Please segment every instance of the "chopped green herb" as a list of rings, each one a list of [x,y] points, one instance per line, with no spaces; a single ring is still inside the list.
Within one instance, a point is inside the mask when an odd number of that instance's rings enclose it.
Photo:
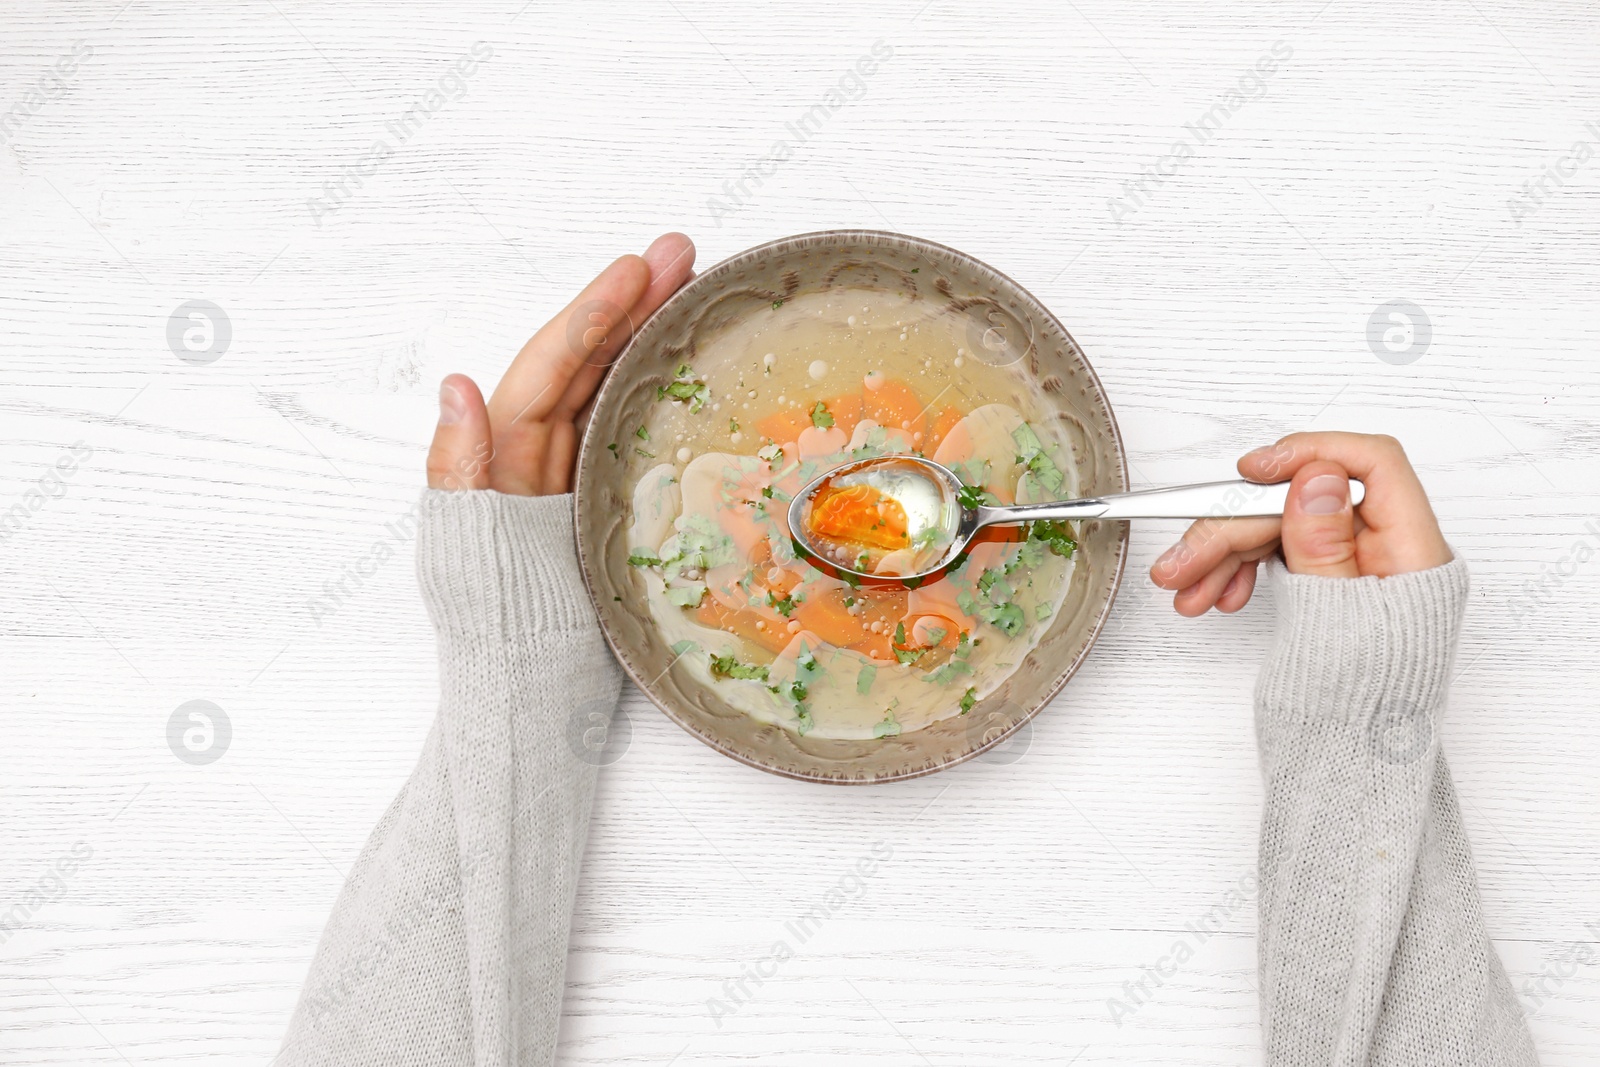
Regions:
[[[929,684],[946,685],[956,677],[961,675],[974,673],[974,669],[965,658],[952,658],[944,664],[925,675],[923,680]]]
[[[921,268],[912,268],[910,272],[914,274],[919,273],[920,269]]]
[[[740,663],[733,654],[710,656],[710,665],[712,676],[732,679],[768,681],[769,669],[766,665],[751,665]]]
[[[666,589],[665,594],[668,601],[677,606],[685,608],[691,608],[698,607],[707,592],[707,583],[697,581],[681,586],[671,586]]]
[[[957,500],[963,509],[972,510],[977,508],[986,502],[988,494],[982,486],[976,485],[964,485],[957,493]]]
[[[670,399],[676,402],[682,400],[689,402],[689,410],[691,414],[698,412],[710,398],[709,387],[697,377],[690,364],[681,364],[677,370],[673,382],[667,386],[657,388],[657,400]]]
[[[814,427],[826,429],[834,427],[836,418],[827,410],[825,403],[819,400],[811,412],[811,420]]]
[[[924,648],[907,648],[907,639],[903,621],[897,623],[892,651],[897,661],[902,664],[913,664],[925,654],[928,650]]]
[[[769,499],[773,498],[773,490],[770,485],[762,488],[761,495],[765,498]]]
[[[1041,520],[1029,524],[1029,539],[1044,544],[1053,554],[1066,558],[1072,558],[1078,545],[1069,523],[1064,520]]]
[[[1046,549],[1040,541],[1029,539],[1020,544],[1016,564],[1031,570],[1041,565],[1044,561],[1046,554]]]
[[[729,423],[730,433],[740,433],[740,426],[736,418],[730,418]]]
[[[974,707],[977,702],[975,694],[975,687],[968,687],[960,699],[959,705],[961,710],[960,714],[965,715]]]
[[[655,453],[645,450],[646,449],[636,447],[634,450],[637,454],[646,458],[656,458]]]
[[[863,695],[867,694],[873,686],[877,672],[877,667],[868,664],[861,667],[856,682],[856,693]]]
[[[805,702],[809,694],[810,684],[823,674],[821,668],[815,657],[802,642],[796,661],[795,679],[788,686],[784,694],[794,702],[796,713],[800,720],[803,729],[809,729],[811,723],[810,714]]]
[[[1025,467],[1047,492],[1054,493],[1060,491],[1064,484],[1064,476],[1048,454],[1034,430],[1027,423],[1023,423],[1011,434],[1021,453],[1016,459],[1016,463]]]
[[[990,606],[984,613],[985,619],[1010,636],[1016,636],[1025,627],[1025,618],[1021,609],[1017,604],[1008,601],[1002,604]]]
[[[1052,614],[1052,610],[1050,604],[1043,602],[1036,604],[1035,615],[1037,620],[1042,622],[1048,619]]]
[[[784,454],[783,449],[776,444],[769,444],[759,449],[757,455],[760,459],[765,460],[770,466],[775,466],[782,461]]]
[[[736,549],[732,538],[720,532],[708,517],[701,515],[691,515],[678,520],[677,546],[675,554],[666,561],[668,577],[674,577],[686,570],[706,570],[733,561]]]
[[[619,445],[614,441],[606,446],[613,454],[615,456],[620,459]]]
[[[656,556],[642,549],[635,549],[628,558],[627,563],[632,566],[643,566],[650,567],[661,566],[663,561]]]
[[[791,593],[780,598],[775,597],[770,590],[767,596],[767,604],[786,618],[790,617],[796,606],[797,602]]]
[[[650,436],[645,426],[640,425],[635,432],[635,436],[641,439],[648,441]]]
[[[780,308],[785,301],[781,298],[773,301],[772,306],[773,310],[776,310]]]
[[[874,726],[873,733],[874,738],[898,736],[902,729],[901,725],[895,720],[892,707],[885,710],[885,719]]]

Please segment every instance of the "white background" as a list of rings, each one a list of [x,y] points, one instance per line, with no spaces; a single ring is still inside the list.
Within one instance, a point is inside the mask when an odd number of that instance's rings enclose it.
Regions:
[[[1576,164],[1572,144],[1599,140],[1600,65],[1593,5],[1492,0],[962,4],[529,2],[8,3],[0,19],[0,111],[21,104],[77,41],[93,50],[0,147],[1,510],[19,501],[74,441],[94,452],[0,549],[0,909],[47,895],[0,947],[0,1062],[19,1064],[268,1064],[345,871],[418,753],[435,699],[432,643],[404,544],[385,530],[414,500],[440,376],[461,370],[491,384],[520,342],[609,259],[673,228],[692,234],[704,265],[771,237],[836,226],[892,229],[956,245],[1017,278],[1063,318],[1097,367],[1120,419],[1137,485],[1228,476],[1237,453],[1303,427],[1391,431],[1406,441],[1475,583],[1445,740],[1461,792],[1491,930],[1517,987],[1544,974],[1544,997],[1523,997],[1546,1065],[1592,1065],[1600,1051],[1600,727],[1595,698],[1600,491],[1596,265],[1600,260],[1600,160]],[[603,775],[572,941],[561,1059],[571,1064],[1245,1064],[1257,1062],[1253,903],[1229,909],[1226,896],[1253,868],[1259,802],[1248,694],[1270,630],[1269,604],[1193,622],[1173,617],[1142,573],[1180,525],[1139,525],[1114,627],[1010,762],[981,762],[905,784],[848,791],[792,782],[740,767],[694,741],[629,691],[630,747]],[[707,1007],[878,839],[894,849],[861,894],[726,1019]],[[882,39],[894,52],[825,126],[724,218],[709,204]],[[1293,50],[1263,89],[1117,223],[1107,206],[1278,42]],[[307,206],[480,40],[493,57],[330,213]],[[206,367],[182,362],[167,345],[167,317],[189,299],[216,302],[232,323],[229,350]],[[1389,365],[1368,346],[1367,317],[1391,299],[1414,301],[1432,321],[1433,343],[1413,364]],[[1219,905],[1221,931],[1119,1026],[1107,1002]],[[168,748],[168,717],[196,698],[223,708],[233,740],[217,762],[194,767]],[[315,619],[307,602],[387,539],[397,553],[335,611]],[[1511,198],[1566,157],[1571,174],[1516,213]],[[93,854],[58,885],[49,873],[76,846]]]

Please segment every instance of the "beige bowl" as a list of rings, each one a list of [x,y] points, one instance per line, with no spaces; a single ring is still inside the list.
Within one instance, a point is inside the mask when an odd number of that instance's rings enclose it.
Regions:
[[[587,427],[578,464],[575,501],[578,556],[605,635],[630,677],[673,721],[710,746],[752,767],[799,779],[842,784],[887,782],[924,775],[960,763],[1000,743],[1023,726],[1059,692],[1088,654],[1110,610],[1125,565],[1127,523],[1090,521],[1081,524],[1078,562],[1063,606],[1042,642],[1001,686],[969,712],[899,736],[864,741],[805,738],[778,726],[758,722],[682,672],[672,670],[675,654],[660,640],[647,615],[628,607],[645,601],[642,579],[626,562],[631,487],[606,445],[627,438],[681,362],[694,362],[698,337],[799,294],[841,287],[878,289],[927,300],[971,319],[976,344],[991,327],[1022,342],[1011,347],[1027,379],[1055,414],[1072,445],[1079,486],[1086,496],[1126,490],[1127,474],[1121,439],[1103,388],[1079,347],[1053,315],[1020,285],[985,264],[946,246],[886,232],[844,230],[798,235],[758,246],[717,264],[685,286],[645,323],[606,377]]]

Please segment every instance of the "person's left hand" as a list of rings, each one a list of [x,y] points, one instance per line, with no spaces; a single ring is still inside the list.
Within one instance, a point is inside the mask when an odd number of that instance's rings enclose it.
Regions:
[[[1453,555],[1441,531],[1422,484],[1399,442],[1391,437],[1339,432],[1295,433],[1244,455],[1237,465],[1242,476],[1259,483],[1291,482],[1282,518],[1208,518],[1197,521],[1150,569],[1155,585],[1174,591],[1174,609],[1183,616],[1201,616],[1213,607],[1226,614],[1240,610],[1252,597],[1259,561],[1281,549],[1288,572],[1335,578],[1384,577],[1429,569],[1452,561]],[[1352,507],[1347,486],[1350,476],[1363,480],[1367,493],[1360,507]]]
[[[691,277],[695,250],[690,238],[680,233],[669,233],[655,240],[643,256],[625,255],[615,261],[520,349],[486,405],[478,386],[464,374],[450,374],[440,384],[440,420],[427,458],[427,485],[435,489],[491,489],[514,495],[554,495],[570,491],[579,440],[593,395],[612,362],[640,324]]]

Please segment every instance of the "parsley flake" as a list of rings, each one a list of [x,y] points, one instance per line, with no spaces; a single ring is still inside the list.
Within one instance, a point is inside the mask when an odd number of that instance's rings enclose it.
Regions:
[[[986,503],[988,494],[982,486],[972,485],[964,485],[957,493],[957,499],[962,508],[968,510],[973,510]]]
[[[742,663],[732,654],[710,656],[710,669],[714,677],[744,680],[758,680],[764,682],[768,680],[769,670],[766,665],[751,665]]]

